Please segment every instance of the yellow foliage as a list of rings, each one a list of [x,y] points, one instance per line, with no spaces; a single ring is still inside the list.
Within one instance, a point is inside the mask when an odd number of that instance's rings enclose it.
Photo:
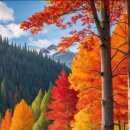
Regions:
[[[18,104],[17,105],[15,108],[14,113],[12,120],[12,124],[10,130],[31,130],[34,123],[34,117],[32,112],[30,108],[31,107],[27,105],[27,104],[24,100],[20,100],[22,101]]]
[[[92,86],[92,82],[95,81],[96,81],[96,87],[99,81],[100,83],[99,75],[97,71],[100,71],[100,59],[99,54],[100,56],[99,45],[99,39],[93,36],[93,38],[91,40],[92,43],[90,45],[89,41],[90,43],[89,38],[90,40],[89,35],[86,40],[86,41],[81,44],[80,43],[79,51],[76,55],[72,63],[72,67],[71,65],[72,70],[72,74],[70,74],[69,79],[71,86],[71,88],[75,89],[76,91],[84,89],[88,87]],[[95,71],[92,70],[97,70]],[[96,79],[98,78],[99,80]],[[90,47],[91,45],[91,49]]]
[[[75,121],[71,122],[71,124],[72,130],[91,130],[92,128],[90,121],[89,115],[85,110],[81,110],[75,115],[74,120]]]

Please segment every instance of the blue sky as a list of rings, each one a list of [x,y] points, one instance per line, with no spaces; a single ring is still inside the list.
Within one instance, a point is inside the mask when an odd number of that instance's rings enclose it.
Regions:
[[[49,46],[51,44],[55,44],[59,43],[62,36],[68,36],[69,31],[74,28],[75,29],[81,29],[80,22],[76,26],[70,27],[66,30],[61,30],[58,28],[52,25],[52,26],[45,27],[42,31],[35,35],[33,35],[29,32],[25,32],[20,29],[19,28],[20,23],[25,20],[30,16],[36,12],[43,10],[44,4],[44,2],[42,1],[14,1],[10,0],[12,1],[0,1],[0,35],[5,36],[7,36],[11,42],[16,42],[17,45],[21,44],[22,45],[26,42],[29,48],[40,48]],[[72,52],[75,48],[76,47],[71,47]],[[67,17],[64,19],[68,19],[68,17]]]

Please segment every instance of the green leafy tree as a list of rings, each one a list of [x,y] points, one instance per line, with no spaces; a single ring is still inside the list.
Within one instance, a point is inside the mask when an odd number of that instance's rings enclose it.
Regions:
[[[35,120],[36,122],[40,116],[41,112],[40,108],[43,96],[42,91],[40,88],[38,95],[33,102],[31,107],[34,114]]]
[[[34,125],[32,130],[43,130],[44,124],[43,125],[44,119],[43,114],[41,114],[37,121]]]
[[[51,97],[50,99],[51,95],[50,89],[51,91],[50,87],[46,93],[46,90],[43,98],[43,99],[41,103],[40,110],[41,108],[41,112],[47,112],[48,111],[48,107],[47,107],[49,102],[51,101]]]
[[[50,123],[51,122],[46,120],[46,115],[45,117],[44,113],[41,113],[40,117],[39,118],[35,124],[34,125],[32,130],[48,130],[48,127]]]
[[[46,120],[46,117],[45,112],[49,111],[48,110],[48,104],[49,104],[51,100],[51,96],[50,87],[47,92],[46,90],[42,100],[40,107],[41,114],[37,121],[36,122],[33,127],[33,130],[48,130],[48,127],[51,122],[51,121]]]

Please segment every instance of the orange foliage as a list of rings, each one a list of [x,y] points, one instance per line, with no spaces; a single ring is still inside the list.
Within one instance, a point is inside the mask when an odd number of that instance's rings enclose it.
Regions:
[[[71,87],[80,92],[79,95],[79,102],[77,106],[79,110],[82,109],[86,108],[89,114],[91,113],[91,118],[92,116],[91,123],[97,124],[95,123],[100,123],[101,119],[101,79],[100,64],[99,39],[96,37],[92,37],[90,34],[85,41],[83,41],[79,48],[79,51],[74,59],[73,63],[72,64],[72,73],[69,77],[69,80],[71,84]],[[111,40],[112,48],[112,57],[113,81],[113,85],[114,111],[114,115],[115,121],[127,121],[128,116],[127,95],[127,76],[126,78],[127,72],[127,59],[118,50],[118,52],[113,48],[116,48],[121,45],[123,45],[119,48],[124,51],[127,51],[127,44],[123,44],[123,43],[127,43],[127,33],[127,29],[125,23],[122,21],[126,18],[123,16],[120,22],[115,28],[113,32]]]
[[[8,108],[5,113],[5,117],[2,119],[1,126],[0,130],[10,130],[11,122],[12,124],[12,115],[10,111],[9,110]]]
[[[128,122],[127,121],[128,119],[128,107],[127,96],[128,98],[127,89],[127,59],[123,54],[118,51],[114,49],[112,49],[112,55],[114,56],[115,52],[116,53],[115,57],[112,58],[113,74],[113,78],[114,96],[114,104],[115,108],[114,111],[115,115],[115,119]],[[127,52],[128,47],[127,44],[127,33],[128,35],[127,29],[127,25],[126,23],[127,19],[126,15],[123,15],[121,19],[117,25],[116,26],[112,34],[111,39],[112,48],[118,48],[123,51],[126,52]]]
[[[34,116],[31,110],[30,106],[28,106],[24,100],[21,100],[19,104],[16,105],[13,116],[12,120],[12,124],[10,128],[10,130],[31,130],[33,126],[34,122]]]
[[[100,66],[100,59],[99,54],[100,56],[99,45],[99,39],[96,37],[92,37],[92,35],[89,35],[86,40],[87,41],[83,41],[79,48],[79,51],[73,61],[72,66],[72,73],[69,77],[69,80],[72,88],[76,89],[75,90],[80,92],[79,95],[79,101],[77,106],[79,110],[81,110],[85,108],[89,115],[91,114],[92,119],[90,119],[92,124],[93,122],[95,125],[98,121],[98,124],[101,120],[101,87]],[[91,47],[91,48],[89,47],[90,45]]]

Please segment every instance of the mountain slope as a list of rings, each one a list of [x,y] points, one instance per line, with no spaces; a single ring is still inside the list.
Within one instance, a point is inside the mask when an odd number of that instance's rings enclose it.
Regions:
[[[54,54],[52,57],[57,61],[60,61],[61,63],[65,63],[66,66],[70,67],[73,59],[75,55],[75,53],[68,51],[65,53]]]
[[[0,102],[1,102],[0,106],[0,110],[3,114],[7,107],[12,108],[13,108],[16,103],[22,98],[23,98],[29,103],[31,103],[40,88],[44,91],[44,90],[48,89],[50,82],[54,82],[60,72],[64,67],[68,74],[70,70],[66,67],[59,63],[46,56],[44,58],[41,54],[34,51],[33,52],[28,50],[27,51],[26,45],[22,50],[21,47],[17,47],[12,45],[9,45],[7,39],[2,39],[0,36]]]

